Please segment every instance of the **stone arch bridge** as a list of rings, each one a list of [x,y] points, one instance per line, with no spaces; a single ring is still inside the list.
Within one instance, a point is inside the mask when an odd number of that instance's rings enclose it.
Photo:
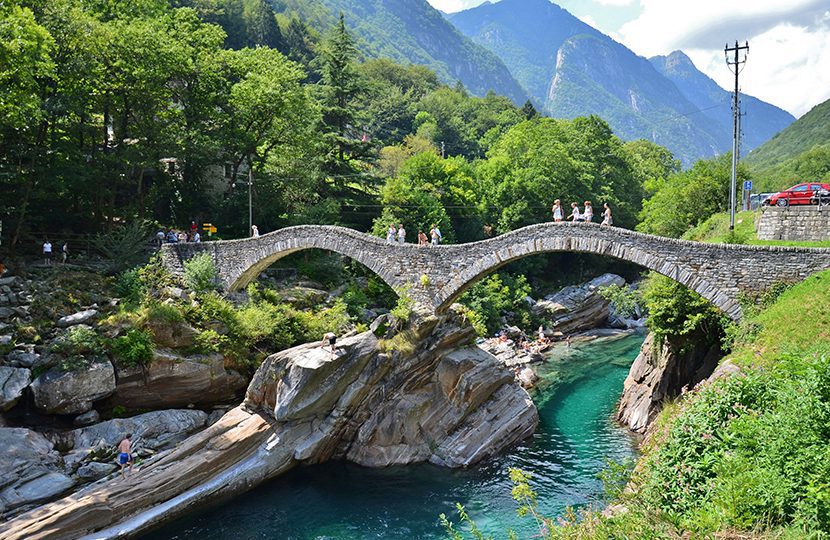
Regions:
[[[468,287],[480,278],[513,261],[530,255],[549,252],[576,252],[598,254],[632,262],[673,279],[697,292],[734,319],[741,317],[739,298],[741,291],[762,291],[777,281],[799,281],[816,272],[830,268],[830,249],[739,245],[702,243],[654,236],[619,228],[580,223],[543,223],[526,227],[486,240],[464,244],[420,247],[414,244],[387,245],[383,239],[343,227],[306,225],[284,228],[256,238],[199,243],[165,244],[162,251],[164,263],[173,274],[182,274],[184,261],[199,253],[210,253],[214,260],[221,285],[227,291],[243,288],[276,260],[300,250],[316,248],[332,251],[349,257],[367,266],[394,289],[407,287],[412,298],[438,311],[445,309]]]

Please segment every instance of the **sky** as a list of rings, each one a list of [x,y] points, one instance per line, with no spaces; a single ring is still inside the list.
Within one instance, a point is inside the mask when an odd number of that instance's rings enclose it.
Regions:
[[[830,0],[560,0],[555,2],[582,20],[627,46],[640,56],[664,55],[678,49],[684,51],[699,69],[728,90],[734,87],[734,77],[725,63],[724,45],[749,42],[749,55],[740,77],[741,91],[778,106],[799,117],[816,105],[830,99]],[[428,0],[431,5],[446,12],[455,12],[481,4],[485,0]]]

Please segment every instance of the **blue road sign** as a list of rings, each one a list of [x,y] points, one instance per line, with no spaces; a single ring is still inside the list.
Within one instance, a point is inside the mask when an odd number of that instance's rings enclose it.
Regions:
[[[743,189],[746,191],[751,191],[752,187],[752,180],[745,180],[744,182]]]

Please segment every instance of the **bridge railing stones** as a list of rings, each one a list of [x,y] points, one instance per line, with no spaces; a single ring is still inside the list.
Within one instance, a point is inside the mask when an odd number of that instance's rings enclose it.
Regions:
[[[163,247],[163,262],[172,273],[180,274],[183,270],[183,262],[197,253],[208,252],[212,254],[222,286],[228,291],[242,288],[276,260],[296,251],[315,248],[336,252],[356,260],[369,268],[394,289],[408,287],[408,295],[438,311],[445,309],[472,283],[509,262],[537,253],[569,251],[598,254],[632,262],[665,275],[696,291],[732,317],[740,318],[740,291],[762,291],[777,281],[798,281],[816,272],[830,267],[830,249],[781,246],[757,246],[703,243],[660,237],[620,228],[578,223],[543,223],[522,228],[500,236],[472,243],[423,247],[412,244],[387,245],[383,239],[342,227],[307,225],[286,228],[254,238],[196,244],[170,244]]]

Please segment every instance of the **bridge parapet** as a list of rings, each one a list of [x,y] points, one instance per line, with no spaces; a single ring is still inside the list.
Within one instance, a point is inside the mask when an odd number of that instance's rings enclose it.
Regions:
[[[223,288],[227,290],[242,288],[276,260],[293,252],[316,248],[336,252],[363,263],[396,290],[406,286],[414,299],[439,311],[445,309],[469,286],[481,277],[510,262],[533,254],[564,251],[598,254],[632,262],[670,277],[696,291],[732,317],[740,318],[740,291],[761,291],[778,281],[797,281],[830,266],[830,249],[712,244],[665,238],[597,224],[543,223],[522,228],[494,238],[466,244],[421,247],[414,244],[388,245],[382,239],[342,227],[309,225],[285,228],[256,238],[195,244],[172,244],[163,246],[163,258],[166,266],[174,273],[182,273],[183,261],[200,252],[212,253]]]

